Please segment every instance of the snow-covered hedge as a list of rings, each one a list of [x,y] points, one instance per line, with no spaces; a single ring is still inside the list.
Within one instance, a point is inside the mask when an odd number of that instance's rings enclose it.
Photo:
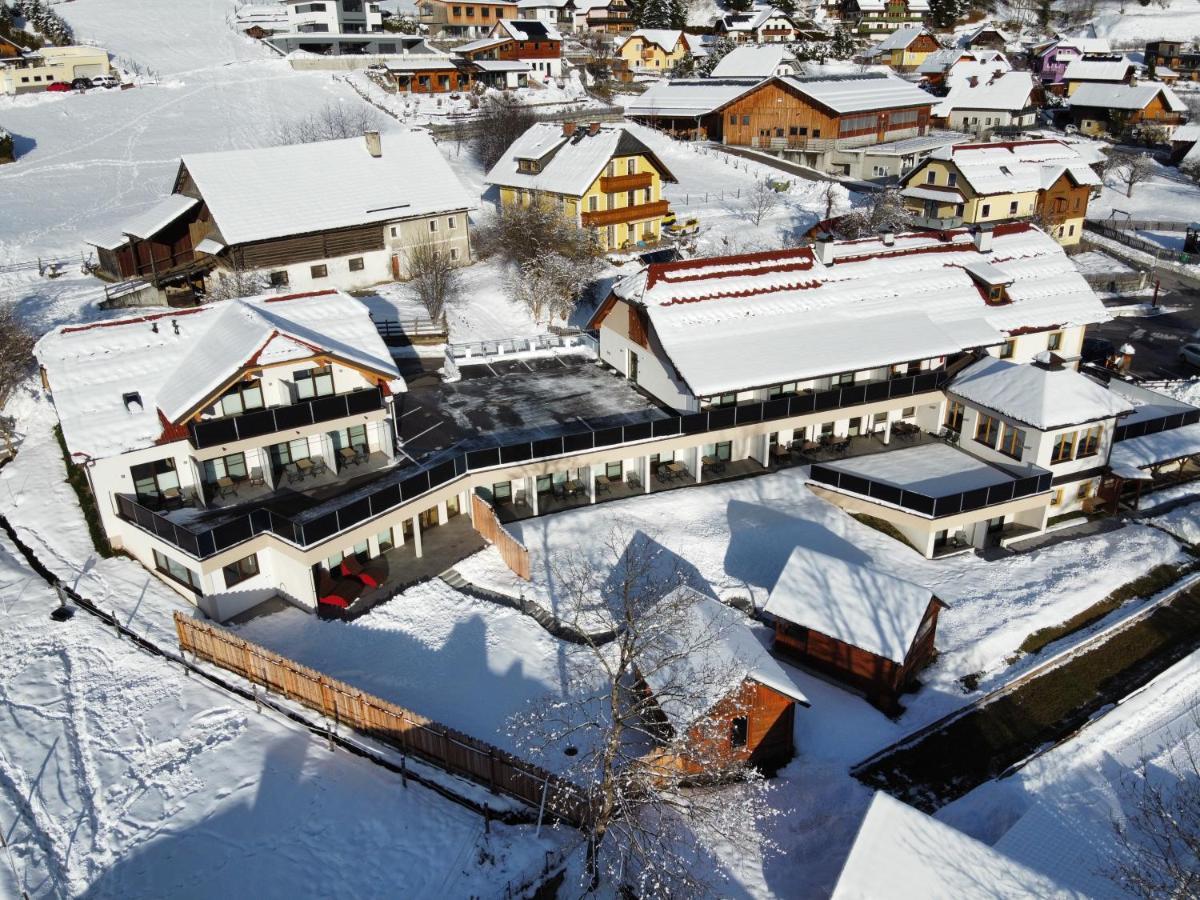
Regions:
[[[15,156],[14,151],[14,143],[11,134],[0,126],[0,164],[14,161]]]

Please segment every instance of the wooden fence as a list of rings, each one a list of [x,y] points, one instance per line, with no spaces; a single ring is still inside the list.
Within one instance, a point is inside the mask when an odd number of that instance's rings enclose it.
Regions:
[[[530,562],[528,550],[500,522],[491,504],[477,493],[472,493],[472,517],[475,530],[485,539],[497,547],[506,565],[516,574],[524,580],[530,580]]]
[[[421,317],[401,320],[375,319],[375,327],[386,343],[408,344],[434,342],[444,343],[448,336],[448,326],[444,316],[437,320]]]
[[[453,774],[462,776],[576,825],[583,823],[588,806],[585,792],[574,785],[485,742],[449,728],[245,640],[217,626],[176,612],[175,622],[181,650],[241,676],[269,690],[319,712],[336,724],[342,724]]]

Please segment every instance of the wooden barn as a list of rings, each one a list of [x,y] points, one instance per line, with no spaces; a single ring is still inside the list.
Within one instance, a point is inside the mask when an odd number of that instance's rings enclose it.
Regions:
[[[793,551],[763,611],[776,620],[775,651],[860,692],[872,703],[889,714],[899,711],[898,696],[912,686],[915,676],[933,657],[937,618],[944,604],[926,588],[859,563],[854,563],[799,547]]]
[[[794,755],[793,729],[795,704],[810,705],[784,669],[767,651],[744,614],[689,587],[680,587],[663,602],[691,601],[691,611],[683,628],[659,639],[641,658],[639,673],[643,689],[653,697],[665,741],[683,738],[657,754],[661,763],[699,774],[711,770],[714,759],[724,764],[742,762],[772,774]]]

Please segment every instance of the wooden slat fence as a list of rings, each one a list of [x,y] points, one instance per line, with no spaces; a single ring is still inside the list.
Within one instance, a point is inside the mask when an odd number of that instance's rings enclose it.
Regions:
[[[181,651],[237,674],[273,692],[322,713],[325,717],[461,777],[467,778],[578,826],[585,820],[588,806],[586,793],[574,785],[499,748],[445,726],[316,671],[214,625],[176,612],[175,621]]]
[[[516,574],[524,580],[530,580],[530,562],[528,549],[522,544],[503,526],[490,503],[477,493],[472,493],[472,516],[475,529],[483,538],[497,547],[506,565]]]

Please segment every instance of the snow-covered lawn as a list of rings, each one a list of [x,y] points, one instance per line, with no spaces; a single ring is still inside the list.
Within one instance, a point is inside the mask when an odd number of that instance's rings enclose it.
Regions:
[[[1200,500],[1180,506],[1163,515],[1155,517],[1148,521],[1169,532],[1187,544],[1200,544]]]
[[[1163,3],[1153,2],[1143,5],[1137,2],[1123,2],[1119,0],[1101,0],[1096,4],[1097,14],[1093,20],[1098,36],[1108,38],[1115,44],[1129,44],[1141,52],[1147,41],[1161,39],[1190,41],[1200,34],[1200,0],[1169,0]]]
[[[1188,222],[1195,218],[1195,210],[1200,207],[1200,185],[1180,175],[1177,169],[1154,161],[1155,171],[1150,180],[1134,185],[1130,196],[1126,196],[1127,189],[1115,174],[1110,174],[1107,178],[1099,198],[1091,201],[1088,207],[1088,218],[1096,220],[1131,218],[1141,220]],[[1144,235],[1148,240],[1158,240],[1154,234]]]
[[[1131,273],[1135,270],[1129,265],[1114,257],[1099,251],[1090,251],[1073,255],[1071,259],[1082,274],[1118,274]]]

